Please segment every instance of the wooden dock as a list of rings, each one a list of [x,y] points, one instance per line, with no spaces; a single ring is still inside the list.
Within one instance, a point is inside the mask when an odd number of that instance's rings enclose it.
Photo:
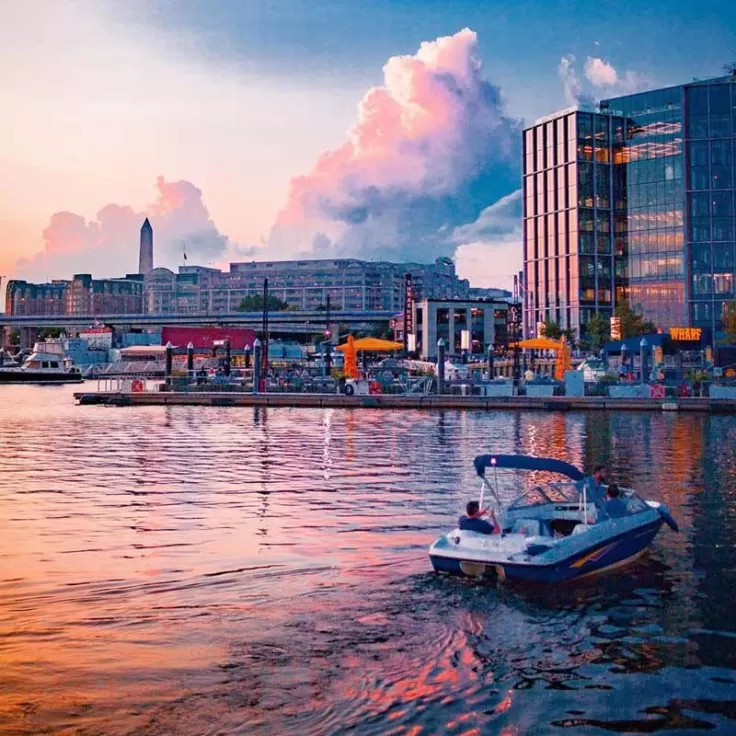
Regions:
[[[331,408],[357,408],[435,410],[471,409],[478,410],[520,410],[575,411],[586,410],[674,411],[715,413],[736,413],[736,400],[712,400],[708,398],[683,398],[665,401],[658,399],[615,399],[607,397],[490,397],[447,395],[395,395],[347,396],[338,394],[294,393],[255,394],[243,392],[192,392],[148,391],[139,393],[81,392],[73,394],[79,405],[130,406],[195,406],[250,407]]]

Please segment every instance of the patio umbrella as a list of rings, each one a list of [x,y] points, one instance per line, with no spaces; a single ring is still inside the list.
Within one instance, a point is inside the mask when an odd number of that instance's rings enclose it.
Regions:
[[[357,361],[357,352],[355,348],[355,341],[352,335],[349,335],[344,350],[344,373],[347,378],[358,378]],[[338,350],[342,347],[341,345]]]
[[[352,341],[355,351],[372,352],[395,352],[403,349],[403,344],[395,342],[371,337],[367,337]],[[344,353],[348,348],[348,343],[344,343],[335,349]]]

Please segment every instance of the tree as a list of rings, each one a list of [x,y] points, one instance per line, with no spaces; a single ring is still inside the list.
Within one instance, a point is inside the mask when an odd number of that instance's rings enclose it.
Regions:
[[[263,294],[252,294],[243,298],[236,308],[237,312],[258,313],[263,311],[264,305]],[[274,312],[287,311],[289,307],[288,303],[283,301],[272,295],[268,296],[268,312]]]
[[[731,301],[731,302],[724,304],[723,310],[724,322],[724,329],[725,337],[723,342],[728,345],[736,346],[736,301]]]
[[[37,335],[38,340],[53,339],[59,338],[64,331],[62,328],[40,328]]]
[[[541,330],[543,336],[553,340],[559,340],[561,337],[563,332],[558,323],[555,322],[549,319],[546,319]]]
[[[652,322],[644,320],[643,316],[632,309],[627,300],[621,300],[617,305],[614,315],[620,319],[621,338],[625,339],[642,335],[656,332],[656,327]]]
[[[589,349],[595,353],[600,351],[604,343],[610,339],[610,325],[608,320],[598,313],[595,313],[588,322],[586,326],[585,333],[586,342]]]

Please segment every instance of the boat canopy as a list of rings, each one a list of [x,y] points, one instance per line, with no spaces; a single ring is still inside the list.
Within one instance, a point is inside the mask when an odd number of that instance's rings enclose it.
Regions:
[[[477,473],[480,477],[484,477],[486,468],[490,467],[536,471],[546,471],[564,475],[576,481],[584,479],[585,474],[575,466],[566,462],[551,458],[540,458],[521,455],[489,455],[478,455],[474,460],[474,465]]]

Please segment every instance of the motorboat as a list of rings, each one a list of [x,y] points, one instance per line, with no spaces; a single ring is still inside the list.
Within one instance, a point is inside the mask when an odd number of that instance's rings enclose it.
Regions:
[[[632,489],[618,489],[625,504],[623,514],[614,518],[606,509],[606,502],[594,500],[599,493],[594,480],[574,465],[556,459],[531,457],[522,455],[479,455],[474,461],[476,471],[481,480],[480,509],[485,494],[490,495],[500,533],[488,534],[458,528],[438,538],[430,547],[429,556],[435,571],[481,578],[490,577],[534,583],[554,584],[605,572],[626,565],[645,553],[664,523],[678,532],[678,526],[665,505],[651,500],[644,500]],[[497,472],[501,469],[511,469],[564,477],[541,484],[524,484],[524,490],[505,508],[499,491]],[[494,485],[488,482],[488,468],[493,469]]]
[[[66,383],[79,383],[83,380],[81,372],[75,367],[69,359],[57,353],[34,350],[23,362],[20,367],[0,367],[0,384],[7,383],[51,383],[55,384]]]

